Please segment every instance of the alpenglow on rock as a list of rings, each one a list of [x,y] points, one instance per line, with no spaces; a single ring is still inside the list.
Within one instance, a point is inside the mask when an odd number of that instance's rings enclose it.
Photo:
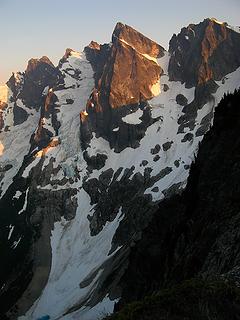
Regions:
[[[234,91],[240,84],[240,62],[238,53],[240,48],[240,35],[234,28],[213,19],[207,19],[196,25],[190,25],[171,39],[169,52],[131,27],[118,22],[113,32],[112,43],[101,45],[93,41],[80,53],[68,48],[56,68],[46,56],[38,60],[30,60],[26,71],[12,75],[6,86],[0,88],[0,253],[3,262],[0,274],[0,314],[11,319],[32,320],[49,315],[51,319],[76,319],[87,320],[101,319],[105,313],[111,313],[122,292],[121,281],[128,265],[131,249],[142,236],[161,200],[174,194],[179,193],[185,188],[190,166],[198,149],[198,145],[212,124],[215,108],[225,93]]]

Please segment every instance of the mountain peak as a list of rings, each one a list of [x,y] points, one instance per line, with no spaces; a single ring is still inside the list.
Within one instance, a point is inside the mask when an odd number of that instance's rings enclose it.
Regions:
[[[67,59],[71,56],[79,56],[80,53],[70,48],[67,48],[64,55],[62,59],[66,60]]]
[[[0,253],[2,263],[0,270],[0,314],[10,319],[59,319],[74,318],[83,320],[90,319],[102,319],[103,315],[121,307],[125,300],[139,298],[139,292],[152,294],[162,285],[172,284],[172,280],[200,274],[200,268],[205,275],[208,267],[213,274],[223,275],[227,272],[226,263],[231,260],[234,268],[240,259],[240,254],[234,259],[219,260],[218,253],[213,263],[206,264],[215,257],[208,255],[216,249],[224,255],[237,221],[238,203],[231,219],[225,222],[225,211],[220,223],[223,227],[219,232],[219,238],[213,238],[214,216],[218,219],[220,206],[213,211],[216,199],[210,199],[208,214],[204,215],[202,209],[207,208],[205,200],[209,190],[216,187],[217,170],[212,170],[215,160],[221,161],[223,155],[220,144],[213,150],[212,157],[219,149],[219,156],[209,165],[209,151],[215,145],[214,141],[200,156],[206,160],[201,171],[195,166],[194,174],[191,178],[193,193],[185,193],[183,200],[181,194],[186,185],[190,166],[198,150],[199,144],[212,124],[216,106],[224,93],[239,87],[240,45],[240,35],[225,25],[208,19],[196,25],[189,25],[171,40],[169,53],[155,42],[131,27],[119,22],[113,32],[113,42],[101,45],[93,41],[85,49],[83,55],[69,48],[55,69],[46,57],[30,60],[27,72],[12,75],[7,87],[0,88],[0,99],[8,102],[0,106]],[[239,149],[235,142],[237,136],[229,128],[234,125],[238,132],[239,115],[231,111],[226,103],[226,113],[219,114],[227,126],[217,125],[216,139],[223,138],[223,144],[235,150],[237,155]],[[238,179],[232,179],[239,167],[237,160],[228,162],[235,169],[229,178],[236,192],[221,200],[221,204],[239,201]],[[202,246],[192,245],[203,223],[211,221],[208,237],[202,236]],[[185,228],[195,216],[194,234]],[[141,246],[137,245],[148,228],[148,233]],[[221,198],[224,191],[221,184],[216,193]],[[228,148],[224,150],[231,161],[232,149]],[[155,211],[158,218],[147,228]],[[168,209],[167,198],[176,195]],[[210,189],[203,193],[202,181]],[[224,155],[222,170],[227,171]],[[199,203],[199,196],[203,195],[203,204]],[[211,170],[215,174],[208,180]],[[135,253],[143,257],[136,260]],[[122,296],[121,303],[113,307]],[[200,204],[198,211],[194,206]]]
[[[93,40],[85,49],[87,57],[92,64],[95,74],[96,89],[101,93],[101,97],[108,100],[110,105],[114,109],[126,105],[135,104],[152,98],[156,93],[153,87],[159,87],[159,82],[161,70],[156,58],[163,57],[165,49],[152,40],[148,38],[130,26],[119,22],[115,26],[112,36],[112,45],[100,45]],[[134,77],[139,77],[138,82]]]
[[[162,56],[164,51],[164,48],[162,47],[154,41],[150,39],[141,33],[130,26],[127,25],[120,22],[119,21],[116,25],[112,35],[112,40],[113,44],[119,41],[123,42],[128,45],[132,47],[139,52],[147,54],[156,58]]]
[[[227,25],[227,23],[223,23],[214,18],[208,18],[198,24],[191,24],[187,27],[182,28],[180,33],[172,37],[169,44],[169,50],[171,57],[169,68],[170,80],[179,80],[186,83],[187,86],[191,87],[199,84],[203,84],[211,80],[220,80],[225,75],[235,70],[240,65],[239,50],[239,45],[240,35]]]
[[[147,101],[160,94],[160,79],[162,70],[157,59],[165,55],[165,49],[155,42],[128,25],[118,22],[112,34],[112,44],[99,46],[96,42],[92,42],[85,49],[86,56],[92,65],[94,71],[95,87],[91,94],[86,106],[86,112],[82,112],[80,116],[82,122],[81,133],[84,142],[92,135],[88,130],[92,130],[101,136],[112,142],[112,128],[118,127],[118,135],[124,134],[125,138],[111,143],[118,151],[128,146],[138,145],[136,141],[142,133],[143,129],[131,136],[131,139],[127,139],[125,134],[126,130],[126,126],[124,122],[118,124],[118,119],[130,113],[133,108],[143,107],[147,105]]]
[[[212,17],[213,18],[209,18],[207,19],[215,23],[223,25],[224,24],[226,24],[226,22],[222,22],[220,21],[216,18]]]
[[[89,48],[93,49],[100,50],[100,44],[94,41],[91,41],[88,46]]]
[[[26,73],[32,72],[32,71],[36,69],[36,67],[40,65],[41,64],[47,64],[51,66],[52,67],[54,67],[53,63],[50,60],[47,56],[42,56],[40,59],[36,58],[32,58],[28,61],[27,70],[26,68]]]

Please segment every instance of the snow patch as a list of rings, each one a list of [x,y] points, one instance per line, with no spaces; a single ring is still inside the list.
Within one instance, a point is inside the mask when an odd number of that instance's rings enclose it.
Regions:
[[[10,240],[12,233],[14,229],[14,226],[12,225],[10,225],[9,228],[8,240]]]
[[[4,150],[4,146],[2,142],[0,140],[0,156],[3,155]]]
[[[218,24],[222,25],[225,23],[218,20],[215,18],[211,18],[212,21]]]
[[[122,118],[122,121],[129,124],[133,124],[136,125],[141,123],[140,117],[141,118],[143,114],[143,111],[140,109],[138,109],[138,110],[130,114],[129,114]]]
[[[121,38],[119,38],[119,40],[132,48],[140,55],[147,59],[152,61],[157,64],[158,64],[157,61],[157,59],[156,58],[151,56],[147,54],[144,54],[138,51],[133,45],[128,43],[128,42]]]
[[[23,207],[18,213],[19,216],[21,214],[26,210],[27,206],[27,200],[29,191],[29,187],[26,191],[24,203]]]
[[[158,96],[160,93],[161,92],[160,87],[160,80],[158,81],[153,85],[152,84],[151,91],[153,95],[154,96]]]
[[[24,178],[27,178],[28,177],[30,172],[32,168],[36,167],[36,166],[40,160],[40,157],[37,157],[27,166],[22,174],[23,179]]]
[[[19,199],[19,198],[22,194],[22,192],[18,191],[17,190],[13,198],[14,199]]]
[[[9,98],[10,91],[7,85],[2,85],[4,86],[0,86],[0,102],[7,103]]]
[[[16,249],[21,240],[21,236],[17,241],[14,241],[11,247],[12,249]]]
[[[85,320],[99,320],[106,317],[108,315],[112,314],[114,310],[114,306],[115,304],[118,300],[117,299],[112,301],[107,297],[106,296],[103,300],[92,308],[88,307],[85,307],[75,312],[65,316],[61,317],[61,320],[80,320],[78,319]]]
[[[229,25],[226,27],[238,33],[240,33],[240,26],[229,26]]]

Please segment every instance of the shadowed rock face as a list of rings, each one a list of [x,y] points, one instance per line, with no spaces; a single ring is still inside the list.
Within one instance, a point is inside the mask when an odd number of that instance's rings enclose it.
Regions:
[[[27,107],[39,109],[43,102],[42,93],[46,86],[52,87],[60,76],[60,74],[58,70],[46,56],[39,59],[30,59],[28,63],[26,71],[21,75],[22,77],[21,88],[19,88],[19,82],[16,81],[16,76],[12,75],[7,84],[13,93],[13,97],[16,101],[17,98],[22,99],[23,102]]]
[[[98,86],[98,82],[101,77],[103,73],[103,70],[109,56],[111,50],[111,46],[108,44],[99,45],[97,42],[92,41],[89,45],[84,48],[84,51],[88,60],[90,61],[93,69],[95,73],[94,76],[96,89]]]
[[[38,59],[33,58],[28,61],[27,69],[26,70],[26,74],[33,72],[37,68],[42,64],[48,64],[46,65],[53,67],[54,69],[54,66],[47,56],[43,56],[42,58]]]
[[[237,69],[240,65],[239,46],[240,34],[230,29],[226,23],[219,23],[212,19],[206,19],[198,25],[190,24],[187,28],[182,28],[180,33],[178,35],[174,35],[170,41],[169,48],[171,55],[169,66],[169,72],[170,80],[177,81],[181,81],[189,87],[203,84],[211,80],[219,80],[227,74]]]
[[[49,143],[52,137],[53,137],[53,133],[43,127],[46,121],[50,121],[52,125],[56,135],[58,134],[58,130],[60,126],[60,124],[58,120],[57,119],[57,113],[56,106],[57,98],[53,91],[50,89],[46,97],[45,102],[41,109],[41,117],[39,121],[38,127],[36,131],[32,140],[31,150],[32,150],[37,147],[42,148],[46,147]]]
[[[3,128],[4,126],[3,116],[2,114],[2,110],[4,110],[7,106],[8,105],[4,102],[0,101],[0,133]]]
[[[29,115],[27,109],[23,109],[19,103],[18,99],[22,100],[23,103],[29,110],[33,108],[38,110],[41,109],[41,117],[39,123],[39,125],[32,142],[32,149],[37,146],[40,147],[44,147],[49,143],[52,133],[43,128],[43,119],[52,115],[53,126],[57,134],[57,132],[59,125],[56,119],[56,113],[55,106],[56,98],[51,89],[61,82],[63,77],[58,68],[54,67],[54,66],[48,57],[44,56],[39,59],[30,59],[25,72],[21,74],[19,73],[12,75],[7,84],[13,94],[11,98],[12,102],[14,102],[13,112],[14,120],[14,125],[18,125],[26,121]],[[43,91],[48,86],[48,90],[43,94]],[[1,117],[0,119],[0,128],[1,126]]]
[[[53,192],[49,190],[39,191],[37,186],[40,184],[46,185],[50,176],[49,172],[53,172],[52,163],[42,171],[42,161],[33,170],[30,178],[23,178],[21,175],[28,161],[33,161],[29,156],[23,164],[15,178],[14,182],[4,196],[0,200],[0,209],[1,213],[7,213],[7,215],[2,214],[0,218],[0,245],[2,262],[0,273],[0,284],[1,288],[6,287],[0,293],[1,298],[0,319],[17,319],[17,313],[26,312],[29,306],[37,299],[39,294],[43,289],[47,281],[51,265],[51,258],[50,237],[54,222],[60,220],[63,215],[68,221],[74,218],[77,206],[76,199],[72,201],[71,197],[75,195],[77,191],[70,188]],[[21,242],[17,250],[14,251],[6,237],[7,227],[11,221],[15,221],[15,234],[17,239],[21,236]],[[26,214],[18,215],[18,211],[23,205],[25,196],[28,200],[29,205],[26,209]],[[17,189],[19,189],[23,192],[23,196],[18,199],[12,199]],[[21,296],[21,299],[17,305],[11,309],[10,306],[14,304]],[[27,289],[29,284],[29,289],[24,296],[20,295]],[[2,317],[6,313],[8,317]],[[28,194],[28,187],[30,189]]]
[[[239,242],[239,223],[240,217],[239,210],[240,200],[239,176],[240,178],[239,151],[240,142],[239,135],[239,113],[240,91],[225,97],[220,103],[216,110],[213,126],[204,138],[200,146],[198,156],[191,168],[186,189],[182,195],[172,197],[160,203],[155,216],[143,233],[143,237],[132,250],[129,267],[123,279],[124,287],[122,298],[122,303],[141,299],[147,294],[151,294],[164,287],[198,276],[209,277],[220,276],[224,279],[229,279],[239,285],[239,267],[240,263]]]

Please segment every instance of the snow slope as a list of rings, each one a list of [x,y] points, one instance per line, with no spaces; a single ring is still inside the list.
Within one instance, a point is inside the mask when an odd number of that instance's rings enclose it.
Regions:
[[[162,170],[170,168],[165,176],[159,180],[150,188],[145,190],[145,194],[151,194],[153,201],[158,201],[164,198],[166,190],[178,183],[184,188],[189,171],[189,167],[203,137],[195,135],[201,123],[202,119],[212,111],[225,92],[232,92],[240,82],[240,68],[217,83],[219,87],[214,95],[215,100],[209,102],[198,110],[195,129],[191,131],[193,138],[189,141],[182,142],[183,137],[191,130],[178,134],[178,120],[182,114],[182,106],[178,105],[175,98],[177,94],[181,93],[187,98],[189,103],[194,99],[195,88],[186,89],[184,84],[169,81],[167,72],[169,59],[168,53],[157,61],[164,71],[160,84],[161,94],[149,101],[153,118],[161,118],[148,128],[145,136],[141,141],[140,145],[137,149],[127,148],[120,153],[116,153],[110,147],[108,142],[102,138],[93,137],[87,150],[90,156],[99,152],[108,156],[105,165],[101,170],[93,170],[92,173],[87,172],[87,167],[82,155],[79,139],[79,112],[82,111],[94,85],[92,68],[83,55],[74,53],[62,67],[62,72],[66,74],[65,83],[66,88],[55,92],[59,100],[59,109],[58,118],[61,123],[58,139],[62,142],[57,147],[49,150],[43,166],[48,164],[52,156],[62,169],[56,176],[52,175],[49,182],[57,178],[60,179],[65,176],[69,177],[73,176],[76,169],[81,173],[79,179],[72,184],[67,183],[61,186],[49,184],[41,188],[52,189],[52,192],[65,188],[77,188],[77,195],[78,207],[75,218],[70,221],[62,220],[56,223],[51,237],[52,257],[52,265],[48,282],[40,297],[26,314],[18,319],[35,319],[47,314],[53,319],[79,319],[84,320],[99,319],[107,313],[112,313],[114,302],[107,296],[94,307],[90,309],[91,298],[101,273],[101,266],[113,255],[117,254],[118,249],[109,255],[113,237],[123,216],[121,210],[112,222],[107,222],[102,231],[97,236],[91,236],[89,226],[88,216],[93,209],[89,196],[82,187],[83,177],[98,178],[100,174],[110,168],[116,171],[119,167],[130,168],[134,165],[134,173],[138,172],[143,173],[142,160],[148,161],[148,165],[152,170],[151,175],[155,176]],[[133,124],[139,123],[143,111],[139,110],[125,117],[123,121]],[[151,151],[158,143],[161,147],[160,157],[156,162]],[[95,270],[99,270],[87,287],[81,288],[79,284],[93,275]],[[86,301],[80,309],[64,316],[71,306],[80,305],[80,301]],[[74,79],[70,71],[76,69],[81,70],[81,80]],[[66,104],[66,99],[74,99],[73,104]],[[162,90],[165,84],[170,88],[166,91]],[[170,146],[166,151],[163,147],[166,143]],[[158,188],[158,192],[153,191],[154,186]]]
[[[11,96],[10,93],[7,101],[8,105],[7,108],[3,110],[3,117],[5,125],[9,129],[6,131],[0,132],[0,167],[5,167],[7,164],[12,166],[11,170],[6,171],[3,178],[0,183],[2,194],[4,194],[11,183],[13,178],[21,167],[24,157],[28,152],[30,148],[30,141],[31,135],[35,132],[39,119],[41,113],[33,109],[28,109],[19,98],[18,101],[18,106],[28,112],[28,119],[21,124],[13,126],[13,114],[14,102],[10,102]]]

